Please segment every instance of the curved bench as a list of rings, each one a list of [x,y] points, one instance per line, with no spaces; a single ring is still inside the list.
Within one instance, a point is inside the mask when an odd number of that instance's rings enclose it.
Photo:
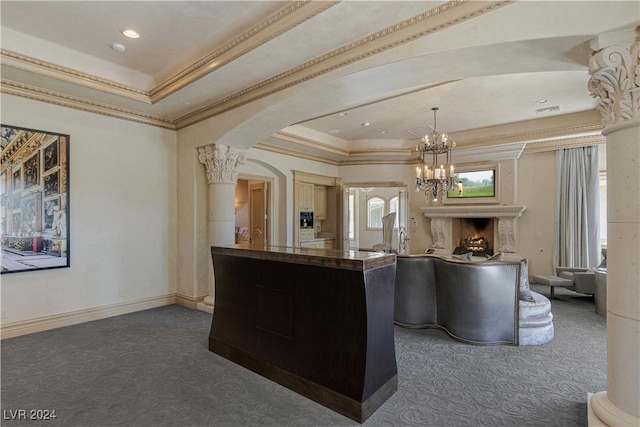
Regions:
[[[544,296],[532,292],[528,302],[520,300],[520,287],[522,262],[499,261],[471,262],[444,259],[434,255],[398,255],[397,260],[394,302],[394,322],[400,326],[410,328],[440,328],[456,340],[473,344],[501,344],[524,345],[541,344],[553,338],[553,327],[549,301]],[[521,312],[528,317],[521,319]]]

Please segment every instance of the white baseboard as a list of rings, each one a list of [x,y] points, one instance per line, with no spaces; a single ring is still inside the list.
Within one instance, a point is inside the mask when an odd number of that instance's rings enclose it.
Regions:
[[[144,310],[177,303],[178,298],[176,293],[170,294],[122,303],[114,304],[43,317],[10,323],[0,325],[0,339],[5,339],[27,334],[78,324],[86,322]]]
[[[178,293],[176,296],[176,304],[192,309],[196,309],[198,304],[204,300],[205,296],[198,297],[194,297]]]

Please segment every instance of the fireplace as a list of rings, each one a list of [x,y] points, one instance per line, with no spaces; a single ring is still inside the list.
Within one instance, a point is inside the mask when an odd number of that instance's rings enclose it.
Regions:
[[[456,247],[460,246],[463,240],[473,237],[477,234],[485,238],[488,250],[495,252],[512,253],[517,253],[518,244],[517,235],[517,220],[527,208],[521,205],[487,205],[479,206],[445,206],[425,207],[421,209],[425,217],[430,218],[431,222],[431,235],[434,248],[439,249],[438,253],[453,253]],[[480,231],[476,229],[480,226]]]
[[[489,256],[493,255],[494,229],[495,218],[452,218],[452,245],[454,254],[464,254],[470,252],[475,256]]]

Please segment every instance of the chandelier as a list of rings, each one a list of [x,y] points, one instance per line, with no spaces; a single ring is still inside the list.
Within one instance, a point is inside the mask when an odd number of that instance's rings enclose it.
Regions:
[[[420,154],[422,162],[421,166],[416,167],[416,191],[424,191],[427,196],[431,196],[434,202],[445,195],[446,192],[454,189],[455,185],[451,151],[456,145],[455,141],[449,141],[446,134],[438,132],[437,128],[436,115],[438,107],[432,108],[434,116],[434,123],[432,128],[432,133],[424,136],[416,147],[416,149]]]

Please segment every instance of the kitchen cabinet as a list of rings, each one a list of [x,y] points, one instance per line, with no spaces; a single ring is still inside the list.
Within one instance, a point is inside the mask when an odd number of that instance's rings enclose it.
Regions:
[[[321,238],[319,239],[315,239],[303,241],[300,242],[300,247],[312,248],[325,249],[334,249],[334,239],[327,239]]]
[[[315,185],[313,184],[302,182],[296,182],[296,188],[298,204],[298,210],[301,212],[314,212],[314,189]]]
[[[314,214],[314,218],[318,220],[325,220],[327,217],[327,188],[324,186],[315,186]]]
[[[324,242],[320,242],[315,240],[311,240],[309,241],[304,241],[300,243],[300,247],[309,248],[324,248]]]

